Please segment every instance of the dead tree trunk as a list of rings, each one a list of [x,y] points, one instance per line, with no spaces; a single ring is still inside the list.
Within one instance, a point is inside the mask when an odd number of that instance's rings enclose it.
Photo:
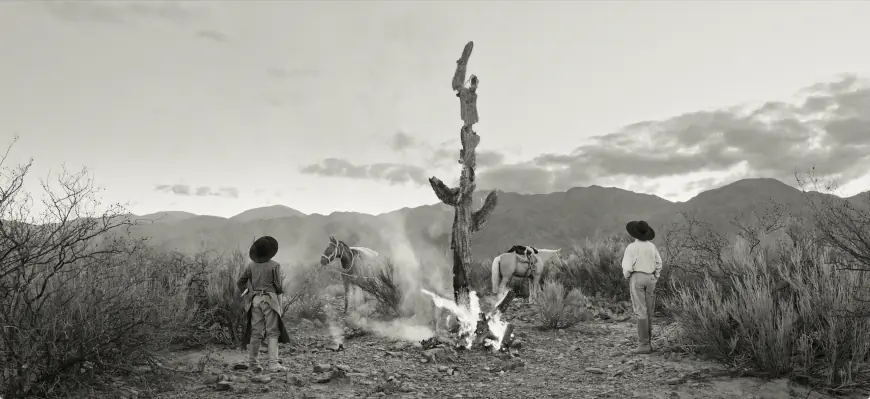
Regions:
[[[451,86],[460,100],[460,115],[463,122],[460,134],[462,148],[459,155],[459,162],[462,166],[459,187],[448,187],[439,179],[433,176],[429,180],[434,192],[443,203],[454,207],[455,211],[451,237],[451,248],[453,255],[453,277],[454,299],[458,305],[467,307],[469,303],[469,292],[467,276],[467,269],[471,262],[471,234],[481,229],[496,205],[497,196],[494,190],[488,194],[482,207],[476,211],[471,211],[472,199],[475,187],[476,148],[481,139],[473,130],[473,125],[478,122],[477,95],[478,79],[475,75],[471,75],[469,87],[465,86],[466,69],[474,43],[468,41],[457,64]]]

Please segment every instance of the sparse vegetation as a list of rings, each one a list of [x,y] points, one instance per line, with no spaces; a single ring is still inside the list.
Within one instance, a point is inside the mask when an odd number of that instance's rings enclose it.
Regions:
[[[95,192],[85,173],[61,174],[56,184],[45,184],[47,211],[36,216],[30,211],[33,198],[23,190],[29,164],[1,170],[0,193],[0,300],[5,312],[0,315],[0,358],[4,366],[0,396],[66,397],[81,389],[105,385],[109,378],[128,374],[145,365],[159,371],[153,352],[170,346],[186,348],[215,344],[237,347],[243,332],[245,317],[236,281],[247,261],[243,253],[204,252],[195,256],[158,252],[129,237],[124,230],[132,224],[118,205],[98,212]],[[733,221],[731,234],[716,230],[695,215],[683,214],[680,222],[660,229],[658,246],[666,263],[659,285],[660,304],[678,324],[677,349],[714,358],[734,368],[758,370],[770,376],[785,376],[839,393],[870,384],[870,302],[867,297],[870,280],[870,205],[807,192],[812,215],[790,215],[776,203],[762,210],[753,209]],[[593,318],[599,301],[620,302],[630,299],[619,262],[628,239],[619,235],[596,237],[575,248],[565,264],[547,269],[535,309],[544,329],[566,329]],[[329,290],[339,279],[318,266],[284,266],[290,272],[285,283],[284,314],[288,321],[302,318],[327,322]],[[407,317],[408,292],[398,274],[402,266],[389,261],[383,267],[360,275],[355,284],[379,304],[382,317]],[[470,288],[482,294],[490,293],[490,262],[471,262],[467,276]],[[515,278],[515,287],[525,282]]]
[[[543,322],[542,327],[550,329],[562,329],[571,327],[582,321],[592,320],[592,313],[586,308],[591,304],[584,294],[577,288],[566,289],[564,285],[552,277],[545,280],[539,290],[539,300],[534,304],[538,311]]]
[[[353,279],[354,283],[366,293],[373,297],[377,302],[379,306],[378,310],[381,314],[393,316],[403,316],[402,302],[404,294],[397,279],[394,263],[389,258],[381,265],[383,266],[376,269],[367,271],[367,273],[361,273]]]

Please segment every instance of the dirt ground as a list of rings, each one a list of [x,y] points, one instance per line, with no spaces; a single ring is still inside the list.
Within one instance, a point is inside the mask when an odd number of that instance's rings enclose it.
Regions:
[[[786,380],[770,380],[713,376],[722,366],[668,350],[675,326],[666,320],[657,319],[654,326],[654,354],[633,356],[628,352],[635,346],[634,325],[631,321],[593,320],[566,330],[544,331],[537,329],[534,312],[528,304],[515,303],[507,313],[509,321],[514,324],[519,347],[505,353],[494,353],[488,350],[457,351],[445,347],[425,350],[419,342],[400,342],[369,334],[346,339],[342,352],[327,349],[333,342],[326,327],[306,320],[287,323],[293,342],[281,346],[281,359],[289,372],[254,374],[247,370],[235,370],[234,365],[245,362],[245,353],[237,349],[212,348],[194,351],[162,353],[161,368],[173,370],[151,386],[159,392],[151,397],[195,399],[216,398],[341,398],[349,397],[428,398],[489,398],[548,397],[571,398],[683,398],[734,399],[823,398],[827,396],[790,383]],[[147,396],[134,388],[128,388],[111,396],[129,398]]]

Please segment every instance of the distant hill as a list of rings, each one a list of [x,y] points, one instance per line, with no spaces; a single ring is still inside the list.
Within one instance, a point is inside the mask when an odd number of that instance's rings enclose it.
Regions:
[[[192,213],[181,211],[162,211],[144,215],[131,215],[134,219],[151,221],[157,223],[173,223],[199,216]]]
[[[274,205],[272,206],[256,208],[245,211],[229,218],[231,220],[242,223],[257,220],[278,219],[286,217],[306,216],[304,213],[289,207],[282,205]]]
[[[524,243],[544,248],[567,248],[597,234],[623,233],[626,221],[644,219],[660,231],[669,223],[679,219],[681,211],[692,214],[723,232],[735,231],[729,222],[733,217],[749,218],[751,206],[763,211],[772,200],[784,206],[786,211],[796,214],[806,214],[806,197],[801,191],[775,179],[742,179],[726,186],[703,192],[685,202],[672,202],[653,195],[641,194],[617,188],[594,186],[573,188],[565,192],[529,195],[500,192],[497,206],[484,229],[474,235],[472,242],[475,257],[486,258],[502,252],[514,244]],[[365,246],[405,262],[435,260],[443,263],[453,216],[453,209],[441,204],[433,204],[376,215],[348,212],[338,212],[327,215],[307,215],[283,206],[252,209],[228,219],[170,212],[165,213],[175,222],[143,224],[132,229],[135,236],[150,236],[152,245],[193,254],[203,249],[226,250],[237,248],[246,249],[257,236],[269,234],[277,238],[282,245],[277,260],[293,263],[318,261],[327,244],[328,236],[333,235],[351,245]],[[485,192],[475,193],[475,204],[479,204]],[[825,194],[811,193],[817,198]]]

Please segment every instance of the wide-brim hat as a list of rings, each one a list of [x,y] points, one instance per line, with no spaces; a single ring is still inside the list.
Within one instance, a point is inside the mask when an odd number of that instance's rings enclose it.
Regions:
[[[646,221],[631,221],[626,225],[626,229],[630,236],[636,239],[643,241],[649,241],[655,239],[655,231],[648,225]]]
[[[272,259],[277,254],[279,246],[277,240],[270,236],[264,236],[255,240],[250,248],[249,253],[251,260],[257,263],[264,263]]]

